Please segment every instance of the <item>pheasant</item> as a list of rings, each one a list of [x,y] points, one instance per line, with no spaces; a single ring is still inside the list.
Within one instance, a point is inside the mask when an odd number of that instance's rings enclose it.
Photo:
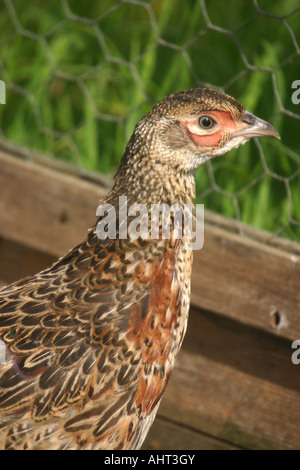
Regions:
[[[120,196],[126,196],[128,204],[141,203],[149,209],[153,204],[180,205],[191,204],[195,194],[194,175],[196,168],[208,160],[217,157],[255,137],[279,135],[274,127],[245,110],[234,98],[214,90],[198,88],[171,94],[155,106],[137,124],[120,163],[113,187],[103,202],[115,208],[117,230],[115,238],[100,238],[97,228],[104,215],[99,216],[83,242],[42,272],[0,289],[0,334],[2,350],[0,369],[0,448],[5,449],[140,449],[156,414],[186,331],[189,310],[192,257],[188,232],[177,238],[174,234],[174,222],[172,218],[169,238],[162,238],[160,219],[157,238],[120,236]]]

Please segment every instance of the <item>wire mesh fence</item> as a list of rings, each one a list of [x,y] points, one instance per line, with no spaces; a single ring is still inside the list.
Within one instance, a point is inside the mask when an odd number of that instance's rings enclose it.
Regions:
[[[73,0],[36,0],[26,3],[22,0],[1,0],[0,5],[0,76],[2,87],[2,99],[0,107],[0,142],[8,142],[69,161],[80,167],[113,174],[136,123],[151,106],[168,94],[183,89],[199,86],[213,87],[232,95],[252,112],[271,123],[279,130],[282,140],[267,139],[253,142],[203,166],[197,172],[197,202],[203,202],[207,208],[281,236],[300,241],[300,158],[299,143],[300,97],[300,6],[298,0],[283,2],[263,0],[221,2],[217,0],[163,0],[143,1],[131,0],[80,2]]]

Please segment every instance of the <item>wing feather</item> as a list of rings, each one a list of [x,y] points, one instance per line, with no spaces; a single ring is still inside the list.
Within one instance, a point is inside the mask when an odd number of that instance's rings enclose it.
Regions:
[[[41,438],[46,448],[129,448],[134,446],[154,418],[146,418],[154,413],[167,383],[168,375],[163,373],[170,351],[170,345],[180,309],[180,292],[174,269],[179,245],[168,240],[140,241],[110,240],[100,245],[95,233],[91,230],[86,241],[74,249],[51,267],[34,276],[15,283],[0,291],[0,336],[6,347],[6,361],[0,365],[0,440],[6,448],[41,448]]]

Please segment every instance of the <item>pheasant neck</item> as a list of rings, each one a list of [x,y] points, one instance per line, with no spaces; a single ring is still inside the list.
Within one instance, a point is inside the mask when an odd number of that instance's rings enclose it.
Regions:
[[[140,171],[133,167],[128,166],[120,170],[117,175],[115,184],[111,192],[108,197],[109,202],[110,201],[121,195],[127,196],[130,203],[140,203],[147,206],[153,204],[192,204],[192,201],[195,196],[195,187],[194,174],[190,173],[185,173],[179,169],[173,168],[164,168],[167,166],[160,163],[154,163],[153,165],[139,169]]]

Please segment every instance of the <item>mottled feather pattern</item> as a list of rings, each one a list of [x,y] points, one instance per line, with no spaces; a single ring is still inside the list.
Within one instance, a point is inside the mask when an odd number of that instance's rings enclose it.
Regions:
[[[141,240],[109,240],[101,245],[93,229],[83,244],[77,247],[50,268],[31,278],[20,281],[0,291],[0,331],[7,346],[8,362],[0,366],[0,443],[5,442],[5,448],[40,448],[42,444],[39,436],[43,429],[47,436],[47,448],[131,448],[139,438],[144,426],[151,425],[151,416],[158,404],[165,388],[175,358],[168,363],[173,341],[177,335],[184,337],[179,321],[181,299],[177,272],[174,268],[182,241],[161,240],[157,242]],[[11,428],[8,423],[12,409],[22,421],[22,430],[13,420]],[[57,435],[63,422],[64,436],[57,442]],[[149,330],[153,333],[149,340]]]
[[[104,239],[98,236],[97,223],[88,233],[85,240],[49,268],[0,290],[0,449],[138,449],[142,444],[158,409],[186,331],[189,307],[192,259],[191,232],[185,220],[182,237],[175,237],[176,220],[171,216],[169,237],[162,237],[163,220],[159,219],[158,237],[122,237],[120,196],[126,197],[129,206],[136,203],[146,205],[148,215],[153,204],[176,205],[183,211],[186,204],[191,205],[195,194],[194,172],[198,166],[257,136],[280,136],[273,127],[244,109],[236,100],[215,90],[193,89],[170,95],[159,103],[138,123],[122,157],[113,188],[103,201],[116,216],[117,236]],[[103,214],[96,223],[103,221]],[[207,127],[202,126],[203,117]],[[147,227],[152,226],[148,218]]]

